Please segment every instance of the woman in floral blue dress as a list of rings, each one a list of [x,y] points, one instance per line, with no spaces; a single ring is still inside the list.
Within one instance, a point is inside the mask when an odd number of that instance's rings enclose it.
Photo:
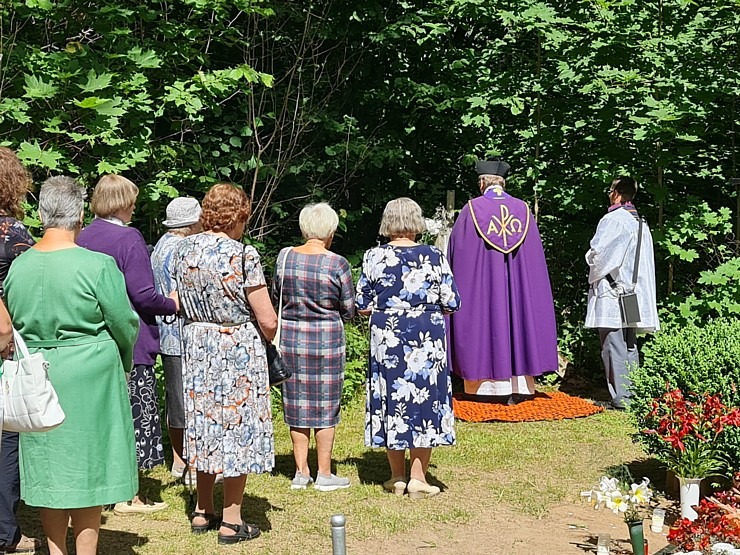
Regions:
[[[444,315],[459,310],[460,300],[448,262],[440,250],[435,247],[415,243],[415,238],[426,229],[420,207],[412,199],[400,198],[389,202],[384,210],[379,233],[391,239],[388,244],[371,249],[365,253],[361,275],[357,287],[357,306],[360,313],[370,315],[370,360],[367,390],[365,440],[367,447],[386,447],[392,477],[383,484],[387,491],[402,495],[406,489],[412,499],[418,499],[439,494],[439,488],[426,483],[426,474],[433,447],[455,444],[454,419],[451,401],[451,382],[447,364],[447,348]],[[410,479],[407,484],[405,472],[405,449],[410,450]]]
[[[259,255],[254,247],[240,243],[252,206],[245,192],[230,184],[216,184],[209,190],[202,202],[201,222],[204,232],[184,238],[178,245],[174,258],[175,277],[185,323],[183,330],[183,380],[186,418],[185,443],[187,462],[197,470],[197,505],[191,516],[191,531],[197,534],[219,528],[218,544],[231,544],[255,538],[260,534],[259,528],[242,520],[241,507],[247,474],[268,472],[274,467],[274,447],[269,383],[264,339],[271,340],[276,332],[277,320],[266,286]],[[223,521],[215,515],[213,488],[218,473],[224,476]]]

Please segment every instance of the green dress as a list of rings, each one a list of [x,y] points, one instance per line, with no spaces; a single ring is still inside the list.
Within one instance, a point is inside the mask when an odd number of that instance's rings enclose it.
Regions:
[[[46,433],[21,433],[20,442],[21,496],[28,505],[47,508],[66,509],[90,507],[131,500],[138,490],[138,479],[133,425],[124,369],[132,368],[133,347],[138,331],[138,319],[129,302],[123,277],[112,257],[78,247],[49,252],[30,249],[15,259],[5,282],[7,304],[14,325],[26,342],[31,352],[42,351],[49,364],[49,376],[66,416],[64,424]]]

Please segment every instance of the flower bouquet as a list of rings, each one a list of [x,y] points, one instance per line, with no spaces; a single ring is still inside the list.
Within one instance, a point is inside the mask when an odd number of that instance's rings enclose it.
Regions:
[[[699,488],[701,480],[709,476],[720,475],[729,466],[724,453],[718,446],[718,437],[729,427],[740,425],[740,410],[736,408],[729,408],[721,402],[720,396],[707,394],[699,395],[692,394],[686,395],[679,389],[672,389],[668,386],[665,394],[653,400],[644,421],[646,426],[640,433],[654,436],[657,440],[649,451],[679,477],[681,484],[681,515],[692,520],[698,516],[694,508],[699,502],[700,495]]]
[[[740,545],[740,529],[736,520],[717,505],[715,501],[702,499],[697,507],[698,517],[693,520],[682,518],[670,531],[667,538],[670,543],[678,547],[679,552],[708,554],[717,552],[717,544],[731,546],[725,552],[733,553],[740,551],[735,547]]]
[[[603,476],[597,486],[588,491],[582,492],[582,496],[587,498],[596,510],[604,506],[615,514],[623,516],[624,522],[628,525],[633,552],[636,555],[644,555],[643,509],[649,505],[652,495],[652,491],[649,486],[649,478],[644,478],[639,484],[633,483],[629,486],[624,482],[620,483],[618,479]]]
[[[721,473],[726,469],[727,463],[723,453],[717,448],[717,438],[727,427],[740,425],[740,409],[730,408],[722,403],[719,395],[685,395],[680,389],[669,389],[662,396],[653,400],[645,419],[646,428],[640,433],[653,435],[658,439],[657,446],[651,454],[666,464],[677,476],[685,478],[704,478]]]
[[[597,510],[604,506],[615,514],[622,515],[626,523],[638,522],[643,520],[642,508],[648,506],[653,494],[649,486],[649,478],[644,478],[639,484],[633,483],[628,487],[625,483],[620,483],[617,478],[611,478],[603,476],[598,485],[589,491],[585,491],[581,493]]]
[[[422,237],[422,242],[436,246],[446,253],[447,243],[455,217],[455,210],[448,210],[440,204],[437,208],[432,218],[425,218],[426,229]]]
[[[680,550],[676,553],[711,554],[740,555],[740,473],[735,473],[733,477],[733,486],[729,490],[715,493],[711,498],[701,500],[697,508],[698,517],[694,520],[684,518],[677,522],[668,534],[668,541]]]

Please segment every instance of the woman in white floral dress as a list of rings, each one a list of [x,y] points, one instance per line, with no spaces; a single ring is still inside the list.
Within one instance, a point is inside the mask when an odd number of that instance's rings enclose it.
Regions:
[[[386,490],[401,496],[407,489],[411,498],[418,499],[438,494],[440,489],[427,483],[426,474],[433,447],[455,444],[454,419],[451,403],[451,382],[447,364],[447,348],[444,315],[459,310],[460,300],[448,262],[440,250],[435,247],[415,243],[415,238],[426,229],[420,207],[412,199],[401,198],[388,202],[381,219],[380,234],[391,239],[388,244],[371,249],[365,253],[361,275],[357,287],[357,305],[360,313],[370,315],[370,359],[367,389],[365,443],[370,447],[386,447],[392,477],[383,484]],[[410,450],[410,479],[407,484],[405,472],[405,449]]]
[[[185,323],[183,330],[183,379],[186,420],[185,451],[188,463],[197,470],[197,506],[191,517],[192,533],[202,533],[219,528],[218,543],[228,544],[255,538],[260,534],[258,527],[242,522],[241,505],[247,474],[271,471],[274,465],[274,447],[269,386],[264,338],[271,341],[277,328],[277,318],[270,300],[257,251],[240,243],[251,209],[248,197],[241,189],[229,184],[218,184],[210,189],[202,202],[201,225],[205,232],[183,239],[178,246],[174,264],[177,287]],[[223,522],[215,515],[213,496],[214,481],[218,472],[224,475]]]

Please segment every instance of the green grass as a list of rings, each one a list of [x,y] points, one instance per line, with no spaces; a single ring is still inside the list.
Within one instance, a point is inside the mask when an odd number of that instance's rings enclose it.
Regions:
[[[624,413],[609,412],[585,419],[519,424],[493,423],[481,424],[457,423],[458,446],[434,450],[429,480],[443,487],[444,493],[436,498],[417,502],[383,493],[381,483],[389,476],[384,451],[364,448],[363,400],[357,400],[344,410],[334,450],[337,474],[350,477],[353,484],[348,490],[325,493],[309,490],[296,492],[289,489],[294,469],[288,429],[276,414],[276,469],[272,474],[249,476],[243,508],[246,521],[257,523],[264,531],[261,538],[228,549],[228,553],[277,554],[331,553],[329,520],[332,514],[345,513],[347,520],[347,535],[354,541],[376,538],[389,538],[432,523],[462,525],[498,505],[507,506],[523,514],[545,519],[552,504],[576,500],[581,490],[588,489],[608,467],[641,458],[641,451],[630,440],[631,427]],[[119,517],[106,512],[99,550],[101,554],[156,554],[205,555],[218,552],[215,532],[201,536],[190,535],[187,513],[187,491],[170,477],[168,469],[161,467],[149,473],[143,484],[147,493],[169,502],[168,510],[146,517],[135,516]],[[34,509],[24,509],[25,533],[42,535]],[[311,465],[315,474],[315,455],[312,451]]]

